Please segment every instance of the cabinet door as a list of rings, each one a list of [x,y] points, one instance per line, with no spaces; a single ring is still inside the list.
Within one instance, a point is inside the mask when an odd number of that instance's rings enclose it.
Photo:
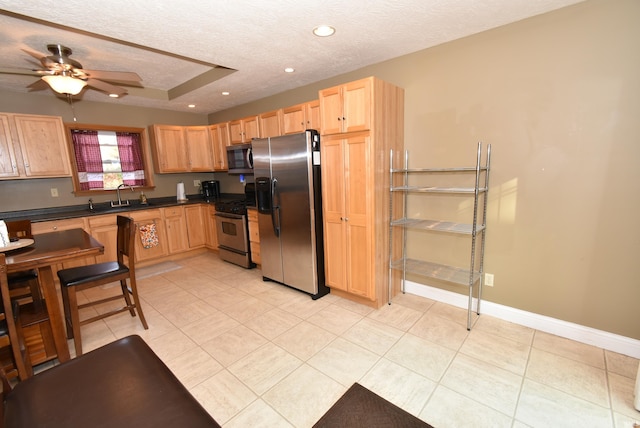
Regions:
[[[179,253],[188,250],[189,246],[187,233],[186,222],[184,215],[184,211],[183,207],[163,208],[167,237],[167,241],[169,254]]]
[[[343,221],[344,203],[344,170],[343,139],[324,139],[321,146],[322,156],[322,177],[324,228],[325,267],[326,283],[329,287],[347,291],[346,277],[345,242],[345,225]]]
[[[206,240],[205,211],[207,207],[199,205],[184,207],[189,248],[193,248],[204,247]]]
[[[163,257],[167,255],[167,237],[164,226],[160,209],[156,209],[154,210],[145,210],[126,213],[134,220],[136,227],[135,252],[135,258],[136,262],[141,262],[155,259]],[[150,224],[155,224],[156,228],[156,232],[158,239],[158,245],[154,247],[146,248],[143,246],[138,228]]]
[[[319,98],[321,117],[320,130],[322,135],[328,135],[342,133],[343,112],[342,91],[342,86],[335,86],[337,87],[330,88],[320,91]]]
[[[343,115],[342,132],[350,132],[368,130],[370,129],[370,119],[372,84],[372,80],[368,78],[346,84],[343,89]]]
[[[185,172],[189,170],[189,161],[184,129],[182,126],[153,125],[153,150],[156,172],[163,173],[170,173]]]
[[[107,215],[105,216],[88,217],[88,222],[91,236],[94,238],[104,246],[104,253],[95,257],[97,263],[99,263],[117,260],[117,215]]]
[[[283,109],[283,121],[282,119],[283,127],[282,134],[285,135],[299,133],[303,132],[306,128],[305,127],[305,104],[299,104],[294,106],[288,107]]]
[[[259,116],[252,116],[243,119],[243,142],[250,143],[253,138],[260,138],[261,136],[259,128]]]
[[[348,267],[346,271],[348,292],[375,300],[375,288],[373,278],[373,250],[371,218],[372,212],[372,192],[373,184],[369,180],[372,161],[370,157],[370,139],[368,135],[361,135],[348,138],[345,145],[345,188],[344,223],[346,227],[346,263]]]
[[[206,238],[206,243],[207,247],[213,249],[218,250],[218,243],[216,227],[215,220],[215,207],[211,206],[207,206],[205,209],[205,216]]]
[[[224,171],[228,170],[228,163],[226,149],[227,144],[224,143],[229,141],[228,134],[228,126],[225,124],[217,124],[209,127],[209,133],[210,143],[212,147],[214,171]]]
[[[189,160],[189,170],[193,172],[200,171],[208,172],[213,171],[214,167],[212,154],[212,150],[210,142],[208,127],[204,126],[192,126],[185,128],[186,145],[187,145]]]
[[[61,117],[25,115],[13,115],[25,169],[26,177],[46,177],[71,176],[70,162],[63,124]]]
[[[243,133],[244,133],[242,121],[243,120],[239,119],[235,120],[229,122],[229,136],[231,144],[242,144],[244,141],[244,137]]]
[[[260,124],[260,134],[261,138],[274,137],[282,135],[281,130],[281,124],[282,110],[277,110],[269,112],[265,113],[262,113],[259,118]]]
[[[251,257],[252,262],[257,264],[261,264],[260,240],[259,237],[259,228],[257,214],[257,210],[251,209],[247,210],[247,214],[249,234]]]
[[[0,177],[17,177],[19,174],[17,166],[17,161],[14,150],[10,127],[9,116],[0,114]]]
[[[320,130],[320,105],[318,99],[313,101],[305,104],[305,129],[309,129]]]

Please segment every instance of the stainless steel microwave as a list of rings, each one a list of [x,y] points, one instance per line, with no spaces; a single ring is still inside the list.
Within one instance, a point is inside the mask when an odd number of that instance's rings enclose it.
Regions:
[[[226,147],[228,164],[228,174],[253,174],[253,162],[251,144],[241,144],[239,145],[231,145]]]

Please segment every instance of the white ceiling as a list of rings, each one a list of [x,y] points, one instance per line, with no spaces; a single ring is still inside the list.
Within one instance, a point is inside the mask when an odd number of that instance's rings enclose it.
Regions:
[[[72,57],[89,70],[134,71],[142,77],[144,89],[129,89],[129,95],[116,100],[97,90],[84,90],[81,99],[209,114],[390,59],[576,3],[583,0],[237,0],[109,0],[97,1],[75,0],[0,0],[0,68],[37,68],[37,61],[19,49],[27,47],[49,55],[45,45],[55,43],[70,47],[74,51]],[[214,68],[216,64],[236,71],[172,99],[170,90]],[[0,74],[0,89],[27,93],[27,86],[38,79],[33,76]],[[329,24],[338,29],[333,37],[319,38],[311,33],[318,24]],[[53,92],[48,89],[37,93],[53,97]],[[284,73],[284,67],[294,67],[295,73]],[[188,109],[187,104],[196,104],[196,108]],[[229,90],[230,96],[220,95]]]

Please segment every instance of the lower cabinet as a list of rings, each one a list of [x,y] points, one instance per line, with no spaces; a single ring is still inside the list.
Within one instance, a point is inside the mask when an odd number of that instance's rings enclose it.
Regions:
[[[136,226],[135,255],[136,262],[141,262],[155,259],[167,256],[168,241],[163,221],[162,214],[160,209],[154,209],[152,210],[136,211],[125,213],[134,220]],[[150,226],[155,224],[155,229],[158,240],[158,245],[145,248],[140,237],[140,227]]]
[[[260,247],[259,230],[257,214],[257,210],[253,209],[248,209],[247,212],[250,246],[251,256],[252,262],[257,264],[261,264]]]
[[[184,210],[186,222],[186,226],[188,241],[188,247],[191,249],[204,247],[206,243],[206,235],[205,218],[208,211],[208,207],[203,205],[193,205],[184,207]]]
[[[168,248],[169,254],[173,254],[183,252],[189,249],[189,245],[184,207],[182,206],[175,206],[177,207],[164,208],[162,209],[166,228]]]
[[[218,250],[218,243],[216,226],[215,219],[215,215],[216,211],[214,206],[209,205],[204,208],[205,216],[205,222],[206,244],[207,248]]]
[[[97,263],[99,263],[117,260],[117,215],[110,214],[110,215],[97,216],[87,218],[91,235],[94,238],[104,246],[104,254],[95,257]]]

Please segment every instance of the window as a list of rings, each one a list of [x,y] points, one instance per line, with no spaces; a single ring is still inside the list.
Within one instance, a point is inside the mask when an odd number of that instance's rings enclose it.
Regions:
[[[151,169],[147,168],[148,163],[145,157],[145,128],[128,128],[73,124],[67,126],[73,159],[74,175],[74,190],[76,195],[83,195],[114,190],[122,184],[143,188],[153,188]]]

